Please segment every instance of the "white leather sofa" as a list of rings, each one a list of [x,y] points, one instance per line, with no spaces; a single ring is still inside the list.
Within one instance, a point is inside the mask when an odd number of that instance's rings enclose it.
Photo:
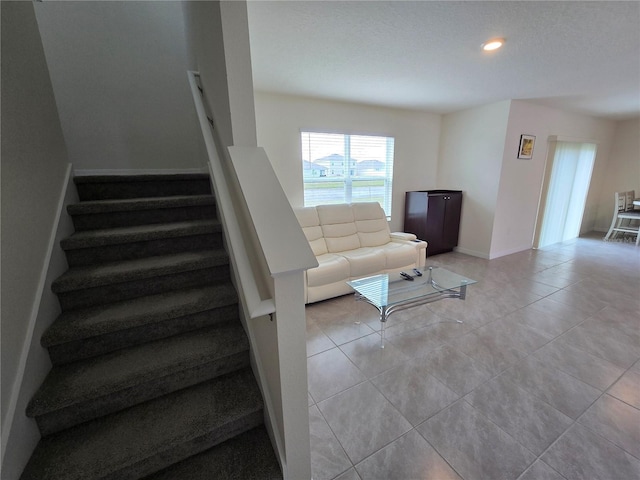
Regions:
[[[351,280],[382,273],[398,273],[403,270],[409,273],[415,267],[425,266],[427,243],[416,239],[415,235],[407,233],[391,233],[383,210],[378,202],[324,205],[294,209],[297,218],[320,265],[305,272],[305,303],[311,303],[353,292],[346,282]]]

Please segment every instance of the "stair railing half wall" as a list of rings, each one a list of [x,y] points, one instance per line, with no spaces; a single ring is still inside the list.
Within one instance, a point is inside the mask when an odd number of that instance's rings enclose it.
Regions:
[[[279,457],[285,479],[310,478],[310,462],[307,385],[303,279],[304,271],[318,265],[263,148],[254,147],[223,147],[214,127],[215,121],[208,116],[198,73],[189,71],[188,75],[194,101],[208,156],[208,162],[227,249],[233,270],[232,276],[240,298],[241,317],[251,345],[252,364],[262,391],[265,404],[265,420]]]

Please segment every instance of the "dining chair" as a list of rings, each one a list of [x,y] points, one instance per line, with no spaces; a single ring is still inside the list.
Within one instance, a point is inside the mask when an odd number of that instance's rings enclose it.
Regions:
[[[633,211],[634,190],[628,192],[615,192],[615,196],[614,213],[610,229],[604,238],[605,241],[616,238],[619,233],[636,235],[636,246],[640,245],[640,211]]]
[[[635,193],[634,189],[626,192],[626,211],[640,211],[633,203],[634,200],[636,200]]]

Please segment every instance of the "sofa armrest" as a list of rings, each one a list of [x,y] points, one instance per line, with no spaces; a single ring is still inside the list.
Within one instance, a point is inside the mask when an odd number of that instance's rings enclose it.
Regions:
[[[394,232],[390,234],[392,241],[398,241],[396,240],[407,241],[412,241],[417,239],[416,235],[410,233],[400,232]]]
[[[405,243],[410,243],[414,245],[418,250],[425,250],[428,244],[426,241],[417,239],[416,235],[409,233],[399,232],[395,232],[390,234],[391,240],[392,242]]]
[[[400,232],[394,232],[390,234],[391,242],[402,243],[408,243],[413,244],[417,252],[417,266],[422,269],[426,264],[426,250],[428,245],[426,241],[421,240],[417,239],[416,235],[410,233]]]

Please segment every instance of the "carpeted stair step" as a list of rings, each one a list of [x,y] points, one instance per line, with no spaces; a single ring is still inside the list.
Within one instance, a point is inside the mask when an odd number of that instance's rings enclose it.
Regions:
[[[154,223],[163,223],[179,221],[213,219],[217,217],[215,197],[211,195],[184,195],[176,196],[126,199],[87,201],[69,205],[66,210],[72,217],[76,231],[107,228],[121,227]]]
[[[283,478],[265,429],[262,397],[250,367],[249,342],[239,318],[238,296],[230,280],[229,258],[223,247],[222,234],[208,174],[91,176],[74,178],[81,202],[68,208],[77,232],[61,242],[71,268],[52,283],[52,291],[57,294],[63,312],[40,339],[48,350],[54,366],[28,405],[27,414],[35,419],[43,436],[23,472],[21,479],[107,480],[136,479],[156,474],[166,478],[261,478]]]
[[[265,427],[261,426],[237,436],[206,451],[189,458],[151,476],[146,476],[144,480],[209,480],[214,479],[219,480],[282,480],[282,474]]]
[[[262,398],[249,368],[191,387],[184,389],[41,439],[22,475],[21,480],[84,480],[99,479],[124,480],[141,478],[223,442],[232,437],[263,424]]]
[[[103,263],[190,251],[194,251],[215,248],[222,248],[222,232],[220,222],[216,220],[195,220],[191,221],[100,229],[77,232],[61,241],[61,246],[65,251],[69,267]]]
[[[229,259],[225,251],[220,249],[144,258],[89,266],[72,267],[53,282],[52,289],[57,295],[63,311],[111,303],[148,295],[156,294],[178,289],[200,286],[210,283],[215,283],[229,278]]]
[[[28,405],[27,415],[36,419],[42,434],[47,435],[78,424],[134,405],[242,368],[249,365],[249,346],[247,337],[240,323],[236,322],[194,331],[132,347],[89,359],[54,367]]]
[[[211,194],[209,174],[169,174],[167,175],[119,175],[97,176],[76,176],[74,180],[80,200],[84,201],[157,197],[191,195],[206,195]]]
[[[185,332],[230,321],[239,321],[236,291],[231,284],[220,284],[209,286],[168,292],[163,294],[147,296],[108,305],[63,312],[45,332],[41,340],[42,346],[48,349],[49,355],[54,365],[62,364],[111,352],[120,349]]]

